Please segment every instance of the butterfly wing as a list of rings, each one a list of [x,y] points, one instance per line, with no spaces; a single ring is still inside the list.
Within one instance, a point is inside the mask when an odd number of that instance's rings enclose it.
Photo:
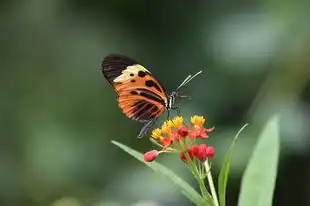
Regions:
[[[104,75],[113,87],[118,96],[118,102],[120,107],[125,115],[134,120],[144,122],[148,122],[157,118],[165,111],[168,99],[166,91],[156,78],[144,67],[137,62],[123,55],[115,54],[110,54],[102,61],[102,71]]]

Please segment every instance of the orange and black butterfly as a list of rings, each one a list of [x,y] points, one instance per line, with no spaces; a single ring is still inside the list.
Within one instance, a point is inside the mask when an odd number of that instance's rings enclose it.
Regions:
[[[201,71],[192,76],[190,75],[184,80],[176,90],[168,94],[162,84],[144,67],[138,63],[138,62],[123,55],[117,54],[111,54],[104,58],[102,65],[102,70],[103,74],[113,87],[118,96],[118,103],[124,114],[131,119],[145,123],[138,136],[140,138],[146,135],[149,130],[161,114],[167,111],[169,120],[170,110],[175,110],[179,113],[179,108],[175,106],[176,97],[185,98],[188,96],[182,96],[178,93],[180,88],[181,88],[196,76],[201,73]]]

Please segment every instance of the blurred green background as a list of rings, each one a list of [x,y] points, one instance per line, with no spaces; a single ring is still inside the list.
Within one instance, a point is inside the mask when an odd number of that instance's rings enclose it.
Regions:
[[[142,125],[125,117],[117,107],[115,94],[100,72],[100,64],[104,56],[112,52],[121,53],[136,59],[151,70],[170,92],[190,73],[203,69],[203,74],[190,83],[184,91],[192,100],[180,103],[182,115],[187,118],[195,114],[207,116],[207,126],[217,128],[207,143],[216,147],[217,154],[213,164],[214,175],[218,173],[225,153],[235,133],[247,121],[250,125],[239,138],[233,156],[232,170],[228,187],[228,206],[236,205],[242,175],[258,135],[268,117],[275,113],[281,113],[281,153],[279,171],[274,201],[274,205],[310,205],[310,126],[310,23],[310,2],[301,0],[229,1],[156,1],[134,0],[130,1],[108,0],[103,1],[93,0],[34,0],[18,1],[1,0],[0,5],[0,45],[1,59],[0,92],[1,96],[0,135],[0,206],[89,206],[131,206],[186,206],[191,205],[170,183],[110,143],[111,139],[119,141],[143,152],[153,148],[147,137],[141,141],[135,138]],[[195,181],[183,163],[175,155],[161,155],[159,161],[167,165],[193,185]]]

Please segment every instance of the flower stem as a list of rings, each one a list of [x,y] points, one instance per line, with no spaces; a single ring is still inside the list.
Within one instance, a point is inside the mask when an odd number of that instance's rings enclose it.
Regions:
[[[206,168],[207,177],[209,184],[210,189],[214,204],[214,206],[219,206],[219,204],[215,188],[213,181],[213,180],[210,167],[208,160],[208,159],[204,162],[205,170]]]
[[[210,201],[213,202],[214,202],[212,199],[212,198],[209,193],[207,189],[206,188],[204,181],[202,178],[199,177],[195,179],[198,181],[198,182],[202,195],[205,199]],[[213,205],[215,206],[215,204]]]
[[[204,181],[204,180],[199,172],[197,167],[195,163],[191,160],[189,155],[188,152],[185,152],[185,155],[188,160],[187,164],[189,167],[192,173],[197,181],[198,182],[201,193],[204,199],[210,202],[214,202],[211,196],[206,188]]]

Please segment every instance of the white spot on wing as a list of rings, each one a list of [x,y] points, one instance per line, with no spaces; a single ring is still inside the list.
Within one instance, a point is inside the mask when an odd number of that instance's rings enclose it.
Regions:
[[[124,70],[123,70],[121,75],[114,79],[113,82],[117,83],[118,82],[122,82],[130,80],[137,77],[134,77],[137,76],[139,71],[149,72],[146,68],[138,64],[135,65],[129,66]],[[130,76],[130,74],[134,74],[135,76]]]

